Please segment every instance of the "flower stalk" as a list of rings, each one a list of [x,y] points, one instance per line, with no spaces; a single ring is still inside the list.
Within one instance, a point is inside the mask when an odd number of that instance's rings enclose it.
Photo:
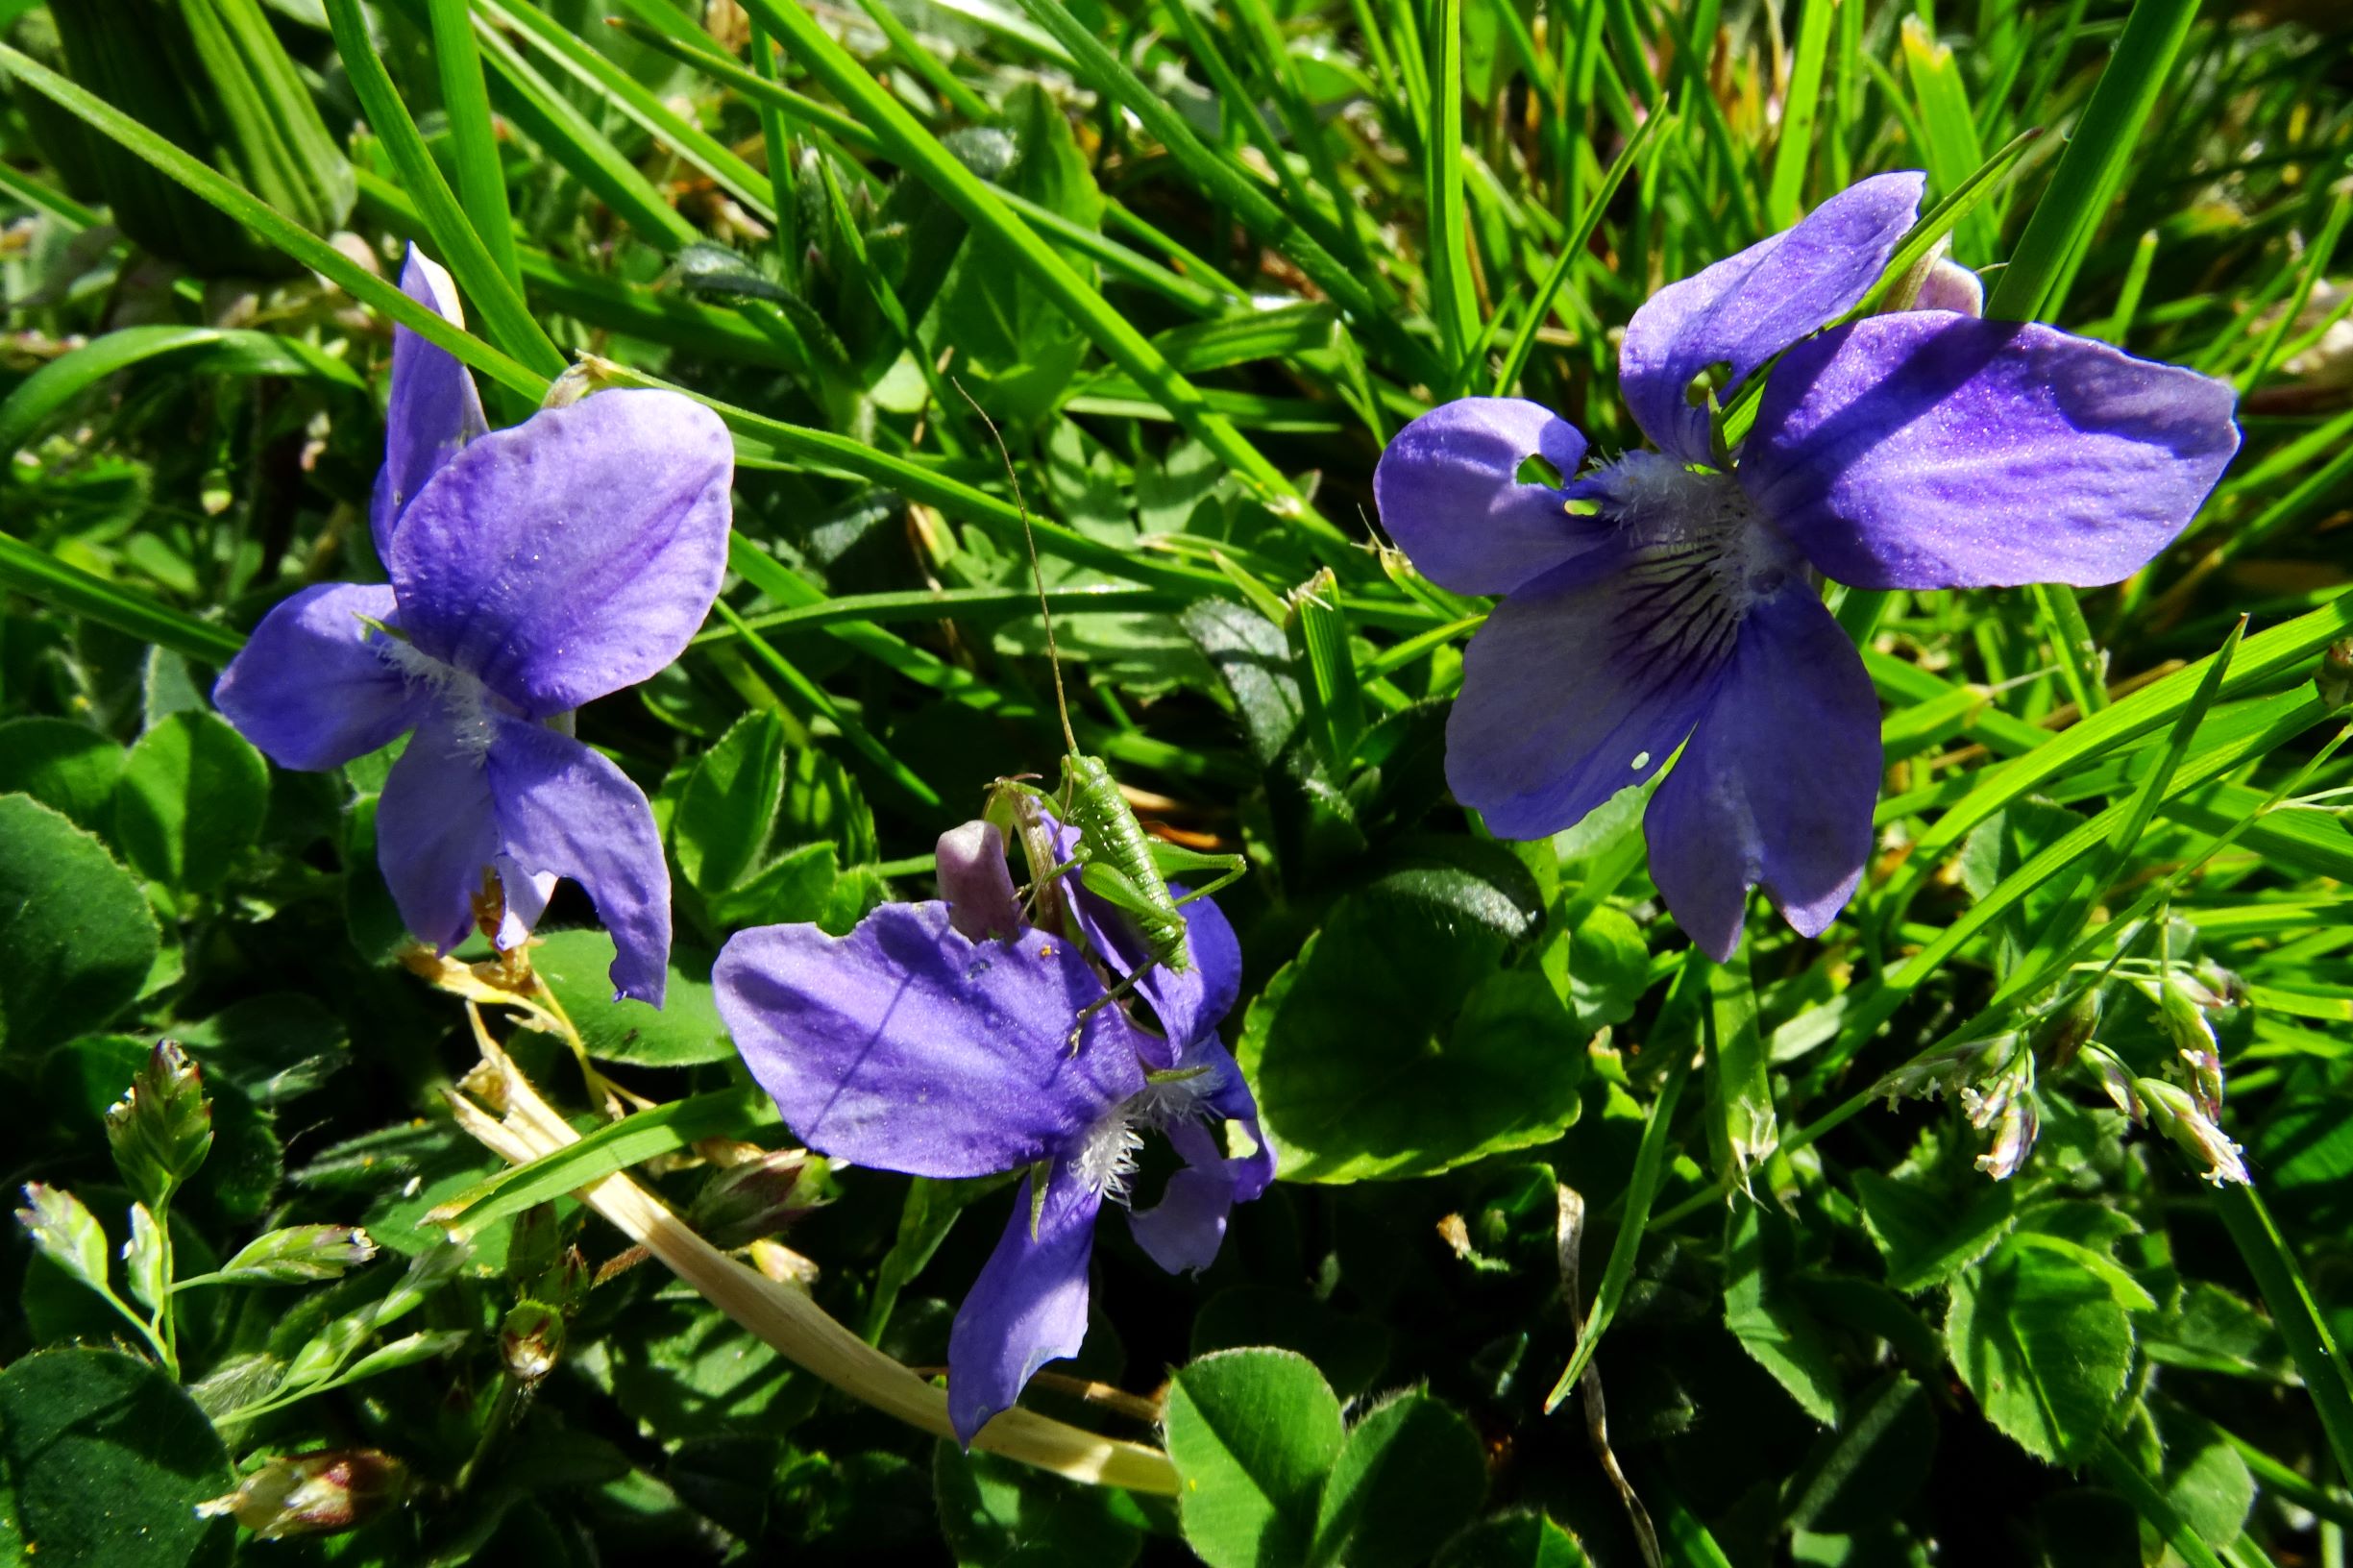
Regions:
[[[856,1335],[803,1292],[780,1285],[721,1252],[625,1173],[612,1173],[575,1194],[734,1321],[806,1371],[878,1410],[938,1436],[953,1437],[944,1391]],[[1175,1495],[1176,1476],[1164,1453],[1146,1445],[1101,1436],[1016,1408],[999,1414],[977,1433],[972,1446],[1080,1482],[1160,1495]],[[511,1164],[522,1164],[555,1152],[578,1138],[502,1051],[485,1041],[483,1066],[470,1083],[486,1078],[505,1109],[502,1117],[463,1094],[450,1094],[451,1109],[464,1131]]]

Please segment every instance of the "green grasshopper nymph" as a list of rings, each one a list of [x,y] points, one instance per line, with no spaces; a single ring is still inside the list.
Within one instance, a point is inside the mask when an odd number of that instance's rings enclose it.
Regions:
[[[1121,914],[1141,939],[1146,958],[1103,996],[1081,1010],[1073,1023],[1072,1044],[1091,1014],[1123,996],[1156,967],[1182,974],[1193,965],[1182,905],[1220,890],[1244,875],[1248,862],[1238,853],[1207,854],[1147,835],[1105,763],[1079,747],[1070,721],[1053,624],[1025,500],[1010,455],[993,421],[959,382],[958,387],[996,442],[1021,520],[1044,628],[1058,714],[1066,745],[1058,792],[1050,793],[1019,778],[1000,779],[992,787],[985,815],[1013,843],[1020,844],[1031,871],[1031,909],[1042,924],[1058,924],[1055,891],[1063,877],[1075,871],[1084,889]],[[1060,860],[1044,818],[1049,806],[1055,818],[1077,834],[1070,853]],[[1169,878],[1207,875],[1212,878],[1179,895],[1169,888]]]

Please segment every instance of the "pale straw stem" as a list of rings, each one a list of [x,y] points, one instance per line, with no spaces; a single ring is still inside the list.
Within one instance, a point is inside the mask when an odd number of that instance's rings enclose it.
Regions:
[[[862,1402],[935,1435],[953,1438],[944,1391],[851,1333],[802,1292],[778,1285],[720,1252],[625,1174],[616,1172],[577,1190],[575,1194],[741,1326],[797,1364]],[[1161,1495],[1176,1494],[1176,1476],[1164,1453],[1148,1446],[1105,1437],[1017,1408],[998,1415],[978,1433],[972,1446],[1083,1482]],[[577,1136],[546,1103],[503,1052],[484,1041],[485,1062],[501,1078],[506,1114],[503,1121],[458,1093],[448,1096],[460,1128],[513,1164],[524,1164],[577,1140]]]

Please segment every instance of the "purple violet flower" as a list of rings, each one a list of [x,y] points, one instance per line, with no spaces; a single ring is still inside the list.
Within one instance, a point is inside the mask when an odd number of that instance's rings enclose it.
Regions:
[[[1867,590],[2116,582],[2141,567],[2186,527],[2239,444],[2229,385],[2039,325],[1976,319],[1970,290],[1949,275],[1933,278],[1933,301],[1965,306],[1875,315],[1820,331],[1868,296],[1916,215],[1924,177],[1905,172],[1865,179],[1793,227],[1659,292],[1633,315],[1620,352],[1621,394],[1657,451],[1631,451],[1579,478],[1588,443],[1552,411],[1521,399],[1464,398],[1417,418],[1388,445],[1374,477],[1382,522],[1425,576],[1458,594],[1505,596],[1470,645],[1448,729],[1447,776],[1456,796],[1506,838],[1545,838],[1683,754],[1648,806],[1645,827],[1654,883],[1698,947],[1722,960],[1738,946],[1749,890],[1761,885],[1800,933],[1818,935],[1850,899],[1868,857],[1881,765],[1877,700],[1852,642],[1820,601],[1817,574]],[[1725,404],[1776,355],[1750,429],[1728,468],[1712,443],[1708,388]],[[1550,463],[1561,485],[1522,480],[1532,455]]]
[[[303,589],[272,609],[213,688],[216,706],[258,748],[288,769],[325,772],[410,734],[385,783],[376,821],[379,863],[409,931],[445,951],[462,940],[482,905],[502,910],[493,941],[504,951],[526,939],[560,874],[584,885],[617,943],[611,977],[619,994],[662,1004],[671,939],[670,882],[659,835],[644,793],[610,761],[571,736],[573,709],[654,674],[675,658],[707,615],[721,583],[729,527],[732,443],[715,414],[669,391],[609,390],[491,432],[467,370],[445,351],[396,326],[384,466],[378,479],[370,524],[389,585],[324,584]],[[446,273],[412,250],[402,280],[408,296],[458,322],[455,291]]]
[[[1155,1208],[1130,1213],[1131,1231],[1147,1255],[1170,1272],[1206,1268],[1220,1247],[1232,1205],[1260,1196],[1275,1172],[1249,1088],[1214,1029],[1238,994],[1241,957],[1231,924],[1207,897],[1183,905],[1195,962],[1183,976],[1154,970],[1137,984],[1164,1032],[1153,1033],[1115,1004],[1092,1012],[1072,1049],[1071,1023],[1133,963],[1134,939],[1115,913],[1066,877],[1066,932],[1024,924],[996,827],[974,822],[941,839],[942,901],[879,906],[845,938],[808,923],[739,932],[724,947],[712,975],[719,1007],[750,1071],[809,1147],[873,1168],[950,1180],[1029,1169],[1002,1237],[955,1317],[949,1343],[948,1410],[957,1436],[968,1444],[1046,1361],[1077,1353],[1085,1335],[1093,1230],[1106,1200],[1124,1206],[1144,1131],[1163,1130],[1183,1161]],[[1254,1151],[1229,1158],[1216,1123],[1239,1122]]]

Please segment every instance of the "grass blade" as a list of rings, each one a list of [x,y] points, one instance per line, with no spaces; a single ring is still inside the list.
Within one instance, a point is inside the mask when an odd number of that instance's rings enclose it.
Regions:
[[[1085,81],[1131,111],[1213,201],[1231,208],[1245,228],[1296,261],[1301,271],[1347,312],[1355,329],[1383,345],[1416,379],[1434,386],[1443,384],[1448,370],[1434,354],[1401,331],[1396,303],[1378,298],[1360,278],[1320,244],[1259,184],[1203,144],[1164,97],[1150,90],[1057,0],[1021,0],[1024,9],[1069,52]]]
[[[1001,248],[1112,360],[1151,393],[1187,430],[1224,460],[1275,509],[1329,544],[1344,544],[1346,536],[1312,508],[1284,476],[1178,373],[1125,316],[1115,310],[926,130],[793,0],[748,0],[747,9],[784,40],[799,60],[844,103],[853,106],[889,153],[970,223],[976,234]]]
[[[1589,1364],[1630,1285],[1652,1207],[1664,1170],[1674,1113],[1691,1068],[1691,1052],[1678,1050],[1657,1093],[1638,1146],[1616,1236],[1601,1281],[1570,1363],[1547,1394],[1543,1408],[1548,1414],[1559,1406]],[[1674,990],[1679,993],[1700,983],[1700,967],[1688,959]]]
[[[519,296],[522,283],[501,159],[490,116],[488,91],[471,24],[469,0],[428,0],[434,57],[439,72],[443,107],[450,125],[459,199],[478,239],[502,276]]]
[[[2314,1402],[2341,1475],[2353,1474],[2353,1375],[2291,1248],[2253,1187],[2233,1184],[2216,1195],[2218,1211]]]
[[[1467,357],[1478,337],[1479,306],[1471,281],[1462,173],[1461,0],[1436,0],[1432,65],[1433,122],[1425,143],[1424,170],[1429,222],[1425,266],[1433,314],[1437,323],[1446,362],[1458,367],[1457,378],[1441,391],[1449,397],[1466,383],[1472,371]]]
[[[5,533],[0,533],[0,584],[214,668],[222,667],[244,647],[244,639],[230,629],[205,623],[48,555]]]
[[[1766,202],[1766,222],[1776,232],[1792,226],[1799,215],[1806,173],[1813,150],[1813,127],[1820,107],[1823,82],[1829,52],[1830,25],[1839,0],[1803,0],[1789,88],[1776,145]]]
[[[2194,17],[2198,0],[2137,0],[2080,120],[1984,308],[1988,319],[2030,321],[2056,315],[2065,304],[2062,272],[2088,243],[2122,182],[2133,148],[2155,105]]]
[[[508,353],[551,379],[561,374],[568,362],[528,311],[518,288],[493,258],[433,160],[382,63],[355,0],[325,0],[337,50],[356,97],[420,210],[447,266],[478,313],[490,337]]]
[[[19,383],[0,405],[0,459],[22,448],[53,416],[105,379],[133,366],[167,358],[180,373],[219,373],[313,378],[348,391],[365,393],[366,383],[349,365],[298,339],[252,330],[170,326],[144,326],[120,329],[44,365]]]
[[[1551,310],[1555,297],[1586,249],[1615,193],[1660,128],[1672,115],[1664,110],[1650,115],[1621,150],[1587,203],[1575,229],[1563,242],[1553,264],[1528,306],[1493,383],[1492,396],[1507,396],[1515,388],[1536,342],[1537,333]]]
[[[543,396],[550,380],[406,297],[402,291],[120,110],[9,45],[0,42],[0,64],[18,80],[250,229],[295,260],[333,282],[356,299],[446,350],[478,372],[534,400]]]

